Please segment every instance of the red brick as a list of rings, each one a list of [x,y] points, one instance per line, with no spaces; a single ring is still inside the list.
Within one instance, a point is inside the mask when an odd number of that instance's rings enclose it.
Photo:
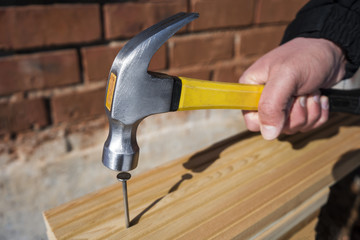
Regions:
[[[86,47],[81,50],[83,64],[84,76],[85,80],[90,81],[102,81],[107,79],[112,63],[117,54],[123,45],[110,46],[108,45],[101,46]]]
[[[149,69],[151,71],[161,70],[166,68],[167,66],[167,44],[166,44],[159,48],[159,49],[154,55],[150,62]]]
[[[200,35],[181,37],[174,37],[169,40],[170,50],[170,67],[178,67],[189,66],[199,64],[206,64],[213,63],[217,61],[228,59],[232,58],[234,54],[234,39],[233,35],[229,34],[208,34],[204,35]]]
[[[233,27],[237,27],[251,24],[253,20],[254,4],[254,0],[195,0],[191,0],[191,11],[200,13],[200,18],[192,22],[190,29],[193,30],[199,30],[212,29]]]
[[[187,0],[173,0],[171,1],[151,1],[131,2],[108,4],[104,5],[104,13],[105,35],[106,39],[112,39],[122,37],[131,37],[150,26],[166,18],[179,12],[187,12]]]
[[[4,103],[0,104],[0,134],[12,132],[17,132],[35,127],[40,127],[48,125],[48,116],[45,103],[43,99],[27,99],[19,102],[9,103]]]
[[[100,10],[98,4],[79,4],[63,5],[58,4],[54,5],[39,5],[16,7],[7,7],[0,8],[0,18],[2,23],[0,25],[0,35],[7,35],[8,38],[0,37],[0,46],[3,48],[20,49],[38,47],[53,45],[69,44],[99,40],[101,37]]]
[[[51,103],[52,119],[55,124],[61,122],[77,120],[101,115],[105,113],[104,103],[105,95],[105,88],[100,89],[82,92],[76,92],[69,94],[64,95],[56,96],[51,99]]]
[[[11,16],[10,11],[5,11],[5,9],[1,9],[0,7],[0,49],[10,48],[11,44],[11,30],[9,22],[10,16]]]
[[[1,58],[0,59],[0,94],[9,94],[15,92],[36,89],[40,89],[76,83],[81,81],[79,71],[78,57],[75,50],[62,50],[60,51],[56,51],[22,55],[17,55]]]
[[[214,70],[213,79],[212,78],[213,81],[224,82],[238,83],[238,81],[241,75],[245,69],[245,67],[239,66],[221,66],[223,67],[219,67]]]
[[[108,76],[111,66],[118,52],[120,51],[124,44],[118,45],[106,45],[90,47],[86,47],[81,50],[83,62],[84,76],[87,81],[99,81],[106,80]],[[149,70],[157,70],[166,68],[166,47],[162,46],[154,55],[150,63]]]
[[[265,23],[284,22],[288,22],[295,18],[296,13],[300,10],[301,7],[305,5],[309,0],[257,0],[256,8],[255,13],[255,23]]]
[[[284,32],[285,28],[284,26],[279,26],[273,27],[266,27],[258,28],[242,31],[240,34],[240,47],[237,49],[240,49],[240,55],[245,56],[257,55],[261,55],[271,50],[279,45]]]

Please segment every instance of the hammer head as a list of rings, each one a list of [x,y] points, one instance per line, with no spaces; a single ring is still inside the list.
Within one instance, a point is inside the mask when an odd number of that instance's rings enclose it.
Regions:
[[[171,105],[173,94],[173,87],[176,81],[174,78],[157,74],[150,74],[147,70],[151,59],[155,52],[174,34],[182,27],[198,17],[198,13],[179,13],[154,25],[140,33],[130,40],[120,51],[117,55],[113,63],[109,74],[106,93],[105,106],[110,128],[108,137],[104,145],[102,160],[104,165],[113,170],[120,171],[128,171],[136,168],[139,155],[139,149],[136,138],[136,131],[141,120],[150,115],[154,114],[167,112],[171,111]]]

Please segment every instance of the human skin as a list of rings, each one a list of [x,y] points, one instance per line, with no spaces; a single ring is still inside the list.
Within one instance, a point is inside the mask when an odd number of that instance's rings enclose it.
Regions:
[[[264,84],[265,86],[259,102],[258,111],[243,111],[244,118],[247,128],[251,131],[261,131],[264,139],[271,140],[276,138],[282,133],[289,134],[293,134],[297,132],[306,132],[318,127],[327,121],[329,114],[329,102],[327,96],[320,96],[319,89],[331,87],[342,79],[345,73],[345,68],[346,60],[342,51],[339,47],[330,41],[323,39],[301,38],[296,38],[276,48],[257,60],[254,64],[249,67],[239,79],[239,83],[254,84]]]

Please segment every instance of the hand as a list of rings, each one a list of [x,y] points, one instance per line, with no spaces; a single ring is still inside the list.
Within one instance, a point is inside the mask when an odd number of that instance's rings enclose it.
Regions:
[[[252,111],[243,111],[245,122],[250,131],[260,131],[265,139],[270,140],[278,137],[280,133],[292,134],[298,132],[302,132],[311,130],[321,125],[327,121],[329,105],[327,97],[320,95],[319,88],[329,88],[341,80],[345,73],[345,59],[344,55],[339,47],[330,41],[324,39],[296,38],[276,48],[259,59],[251,66],[246,70],[239,80],[240,83],[253,84],[265,84],[260,100],[258,108],[258,112]]]

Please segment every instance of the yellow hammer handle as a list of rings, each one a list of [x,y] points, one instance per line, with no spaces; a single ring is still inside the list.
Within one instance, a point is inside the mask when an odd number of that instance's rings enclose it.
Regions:
[[[257,110],[259,100],[264,86],[262,85],[254,85],[230,83],[217,82],[200,80],[183,77],[177,77],[182,81],[182,85],[178,111],[202,109],[232,109],[253,110]]]

